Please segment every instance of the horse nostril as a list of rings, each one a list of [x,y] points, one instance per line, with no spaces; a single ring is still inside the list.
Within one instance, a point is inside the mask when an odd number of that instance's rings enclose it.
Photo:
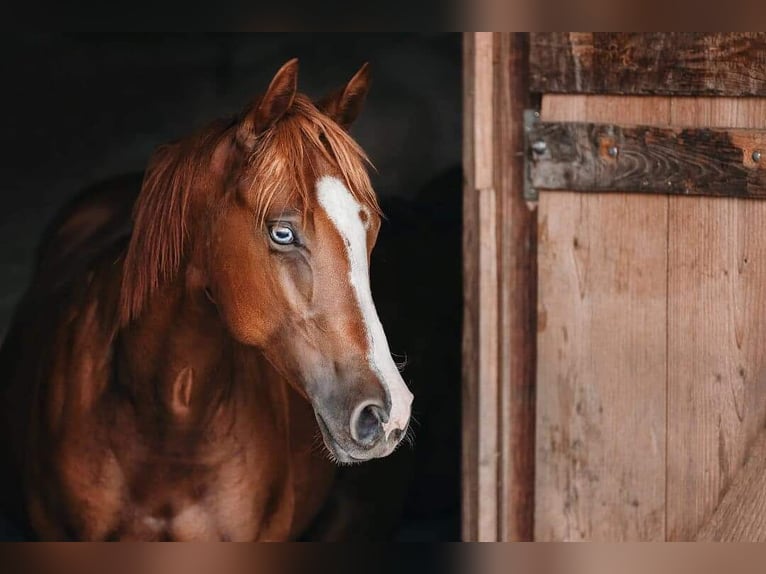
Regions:
[[[352,435],[356,442],[364,446],[372,446],[382,435],[383,409],[376,404],[368,404],[361,409],[358,413],[356,419],[352,424]]]
[[[401,438],[403,434],[404,430],[397,428],[391,432],[391,437],[393,441],[398,442]]]

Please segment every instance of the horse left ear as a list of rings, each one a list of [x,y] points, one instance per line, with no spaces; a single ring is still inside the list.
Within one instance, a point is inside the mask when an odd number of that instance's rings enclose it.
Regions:
[[[365,63],[346,85],[333,92],[318,102],[318,108],[347,130],[360,113],[370,86],[370,80],[369,63]]]
[[[247,111],[238,129],[237,136],[240,142],[249,147],[258,135],[269,128],[281,118],[291,106],[295,98],[297,90],[298,60],[294,58],[286,63],[277,71],[265,93],[256,104]]]

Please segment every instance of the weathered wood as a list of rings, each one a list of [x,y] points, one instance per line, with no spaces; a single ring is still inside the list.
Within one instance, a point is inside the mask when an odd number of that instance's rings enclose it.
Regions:
[[[691,195],[709,195],[751,198],[766,198],[766,130],[717,130],[705,128],[665,128],[649,126],[628,127],[610,124],[540,122],[533,126],[529,135],[530,147],[528,151],[531,184],[536,190],[615,191]],[[754,161],[760,153],[760,161]]]
[[[537,389],[538,396],[535,540],[664,540],[665,530],[665,435],[666,351],[667,197],[546,192],[540,196],[538,259],[539,271]],[[668,98],[627,98],[588,96],[544,96],[541,116],[544,121],[668,122],[669,104]]]
[[[669,197],[668,242],[668,426],[667,537],[671,540],[691,540],[714,511],[744,461],[747,450],[766,422],[766,336],[766,274],[766,203],[730,199]],[[671,107],[671,121],[674,125],[765,129],[766,125],[766,100],[674,98]]]
[[[466,34],[465,59],[468,67],[465,79],[465,162],[467,166],[464,190],[464,275],[463,382],[463,474],[464,478],[463,517],[463,539],[471,541],[496,541],[498,531],[499,481],[498,408],[498,333],[497,312],[498,302],[496,217],[496,193],[493,187],[493,67],[494,39],[492,33]]]
[[[536,266],[536,236],[537,214],[523,200],[521,191],[524,185],[524,132],[521,118],[524,110],[529,104],[527,34],[496,34],[495,57],[495,99],[494,186],[498,194],[497,224],[498,228],[499,333],[500,475],[500,541],[531,541],[533,537],[534,497],[534,475],[536,320],[537,273]]]
[[[516,119],[527,103],[526,72],[526,38],[522,34],[465,34],[465,83],[464,158],[466,166],[464,193],[464,318],[463,363],[464,388],[463,401],[463,539],[468,540],[531,540],[532,518],[534,411],[534,299],[535,295],[534,216],[520,197],[523,184],[523,129]]]
[[[696,539],[700,541],[733,542],[766,542],[766,431],[761,431],[749,453],[747,462],[734,478],[731,486],[713,515],[708,522],[698,533]]]
[[[644,94],[673,95],[766,96],[766,33],[698,33],[676,32],[672,33],[531,33],[530,68],[531,90],[543,93]]]
[[[497,192],[494,186],[494,156],[493,152],[494,132],[494,71],[493,66],[494,44],[494,33],[481,33],[476,36],[474,109],[475,183],[478,196],[479,282],[478,317],[478,446],[478,484],[477,541],[497,541],[498,525],[499,488],[498,379],[499,364],[498,295]]]
[[[462,338],[462,538],[467,541],[476,540],[478,535],[478,429],[479,411],[478,406],[479,382],[479,242],[478,238],[479,224],[478,194],[475,182],[474,132],[476,39],[474,34],[465,34],[463,38],[463,169],[464,173],[463,194],[463,285],[464,300]]]

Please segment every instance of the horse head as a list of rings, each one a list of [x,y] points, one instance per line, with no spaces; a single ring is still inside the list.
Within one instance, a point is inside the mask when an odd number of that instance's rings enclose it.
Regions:
[[[187,288],[205,292],[231,338],[258,351],[312,406],[326,447],[340,463],[352,463],[389,455],[404,437],[408,427],[412,397],[391,356],[385,334],[374,305],[369,282],[369,263],[382,218],[368,175],[368,157],[347,132],[361,108],[369,87],[368,69],[365,64],[347,84],[316,104],[297,91],[298,62],[292,59],[277,72],[264,94],[255,100],[235,119],[215,124],[195,136],[159,149],[149,166],[135,210],[135,224],[124,267],[121,310],[123,323],[137,318],[154,291],[183,269]]]

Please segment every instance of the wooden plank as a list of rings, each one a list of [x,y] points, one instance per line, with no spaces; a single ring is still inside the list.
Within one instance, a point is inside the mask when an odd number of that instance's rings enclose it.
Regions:
[[[494,181],[493,157],[494,125],[493,101],[494,73],[493,65],[494,47],[494,33],[478,33],[476,37],[476,64],[474,103],[474,134],[476,181],[479,207],[478,234],[479,241],[478,374],[478,486],[477,541],[496,541],[498,532],[499,478],[498,391],[499,334],[498,329],[498,295],[497,192],[492,185]]]
[[[478,437],[479,412],[478,407],[479,353],[479,246],[478,235],[479,225],[478,192],[475,184],[474,125],[475,87],[475,34],[467,33],[463,35],[463,167],[464,173],[463,196],[463,291],[464,295],[462,341],[462,395],[461,399],[462,419],[462,539],[466,541],[476,540],[478,536]]]
[[[463,357],[464,392],[463,397],[463,539],[468,540],[529,540],[532,536],[532,507],[534,467],[534,369],[535,259],[534,255],[535,217],[520,197],[523,184],[523,127],[520,121],[529,93],[526,87],[526,36],[521,34],[476,34],[465,34],[465,87],[464,160],[467,168],[464,195],[464,265],[465,283]]]
[[[747,462],[733,480],[730,488],[711,518],[698,534],[696,540],[701,541],[732,542],[766,542],[766,431],[762,430],[750,451]]]
[[[530,70],[531,90],[543,93],[571,93],[736,96],[766,96],[766,32],[728,33],[653,32],[649,33],[531,33]]]
[[[478,379],[479,383],[478,408],[478,486],[477,541],[496,541],[498,529],[499,479],[498,389],[499,335],[498,331],[497,230],[495,223],[498,216],[495,190],[491,188],[479,189],[479,295]]]
[[[664,128],[649,126],[626,126],[611,124],[541,122],[533,126],[529,135],[530,148],[528,152],[532,185],[536,190],[616,191],[689,195],[709,195],[751,198],[766,198],[766,130],[718,130],[703,128]]]
[[[493,96],[495,43],[493,33],[475,33],[474,46],[474,71],[472,79],[474,86],[472,109],[473,118],[474,184],[477,189],[487,189],[492,187],[494,176],[494,157],[493,153],[494,131],[494,100]]]
[[[498,533],[499,451],[498,440],[498,335],[497,312],[498,300],[496,219],[497,215],[495,191],[492,187],[493,177],[493,70],[494,40],[492,33],[465,34],[465,122],[464,162],[466,166],[466,179],[464,191],[464,278],[463,379],[463,539],[471,541],[495,541]]]
[[[766,324],[762,319],[766,311],[766,203],[727,199],[669,197],[668,267],[668,453],[667,494],[667,537],[672,540],[691,540],[711,515],[745,459],[746,452],[766,419]],[[766,99],[701,99],[673,99],[671,111],[673,125],[765,129],[766,125]]]
[[[667,196],[592,195],[551,192],[540,195],[538,240],[539,266],[535,540],[663,540],[665,532],[665,436],[666,352]],[[544,121],[626,122],[667,125],[670,105],[667,98],[633,98],[545,95],[541,114]]]
[[[528,73],[528,34],[504,33],[496,35],[495,99],[494,186],[498,193],[499,307],[499,399],[500,478],[499,539],[505,541],[531,541],[533,537],[534,499],[534,475],[536,320],[537,273],[536,268],[536,237],[537,213],[527,205],[522,196],[524,181],[524,143],[523,110],[529,106]]]

